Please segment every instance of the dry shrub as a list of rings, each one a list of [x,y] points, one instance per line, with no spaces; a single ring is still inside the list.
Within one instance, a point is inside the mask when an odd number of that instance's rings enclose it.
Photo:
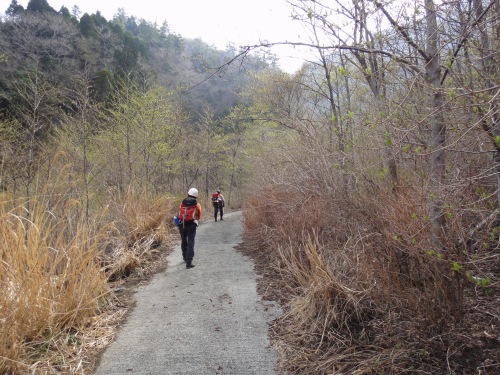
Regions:
[[[434,249],[430,236],[426,187],[417,180],[396,190],[383,182],[366,179],[367,183],[357,185],[355,189],[323,188],[322,175],[316,170],[308,177],[290,177],[287,182],[262,183],[263,188],[247,199],[244,211],[245,241],[255,254],[264,253],[283,281],[281,293],[285,296],[285,313],[273,325],[275,344],[281,355],[281,364],[284,369],[296,373],[412,373],[417,369],[423,373],[455,369],[459,372],[473,363],[480,364],[485,357],[476,354],[464,364],[460,353],[471,344],[467,334],[456,329],[464,320],[467,305],[463,298],[465,287],[474,288],[469,275],[480,275],[481,280],[494,279],[494,266],[487,272],[484,261],[498,261],[494,254],[498,237],[493,220],[486,221],[481,229],[490,228],[486,235],[467,229],[488,219],[488,201],[481,199],[477,187],[456,185],[443,192],[442,200],[448,223],[444,250]],[[493,348],[494,342],[483,336],[482,348]],[[488,233],[496,233],[492,243]]]
[[[294,373],[321,373],[326,369],[331,369],[333,360],[339,365],[347,367],[364,362],[375,355],[368,345],[370,341],[367,323],[375,312],[370,295],[374,286],[371,272],[365,272],[363,260],[353,252],[350,241],[342,242],[347,236],[348,227],[332,201],[303,196],[299,193],[276,194],[272,189],[265,189],[258,196],[250,198],[244,213],[246,231],[245,238],[248,245],[257,249],[264,246],[271,259],[284,283],[283,293],[287,296],[286,313],[281,316],[274,326],[276,344],[283,368]],[[347,244],[343,247],[333,247],[340,243]],[[275,189],[283,192],[283,185]],[[267,200],[269,192],[273,200]],[[367,345],[363,350],[360,345]],[[279,202],[274,205],[268,202]],[[284,201],[290,199],[289,204]]]
[[[349,286],[348,281],[351,275],[350,268],[351,264],[343,252],[339,250],[336,267],[332,268],[320,253],[320,245],[316,236],[309,236],[303,248],[298,250],[291,242],[287,247],[279,248],[283,277],[296,295],[291,301],[289,314],[297,320],[299,325],[308,326],[308,331],[305,336],[304,341],[321,331],[320,346],[324,340],[330,340],[333,334],[338,339],[337,331],[350,331],[362,318],[363,311],[361,306],[367,290],[356,290]]]
[[[0,374],[25,373],[36,374],[59,373],[84,373],[99,343],[108,342],[112,337],[106,324],[115,324],[125,312],[116,308],[120,303],[110,290],[109,279],[118,279],[135,272],[143,275],[157,267],[161,247],[172,242],[169,226],[165,224],[166,214],[172,210],[172,198],[130,191],[123,195],[111,189],[106,207],[93,207],[89,214],[79,198],[79,189],[69,166],[61,165],[56,157],[53,170],[59,170],[58,176],[47,173],[51,181],[42,187],[33,186],[31,198],[12,197],[6,194],[0,196],[0,340]]]
[[[112,206],[116,221],[120,227],[126,227],[123,231],[128,237],[128,245],[133,246],[138,241],[143,241],[144,238],[153,238],[160,242],[164,239],[165,231],[159,231],[169,218],[168,213],[172,212],[172,206],[174,206],[174,199],[170,196],[154,195],[145,191],[136,192],[133,188],[129,188],[125,193],[120,193],[116,192],[112,196]]]
[[[106,270],[107,277],[109,281],[115,281],[122,278],[127,277],[135,270],[141,265],[141,259],[136,255],[134,251],[124,248],[115,248],[111,254],[109,254],[108,263]]]
[[[140,268],[144,261],[154,256],[157,248],[163,244],[169,243],[172,239],[173,226],[170,221],[170,213],[175,205],[174,199],[169,196],[157,196],[144,191],[136,193],[132,188],[123,193],[113,190],[109,192],[110,196],[109,218],[113,220],[113,225],[108,227],[108,235],[101,244],[102,251],[101,256],[101,262],[106,271],[109,280],[114,281],[129,276],[133,271],[148,272]]]
[[[98,261],[98,239],[99,233],[93,225],[86,222],[84,215],[77,216],[77,205],[63,198],[53,199],[53,205],[47,211],[47,202],[43,195],[25,205],[8,209],[10,204],[4,201],[1,209],[0,242],[0,283],[2,290],[0,297],[0,373],[11,373],[26,372],[29,367],[34,374],[33,366],[42,368],[45,359],[54,355],[53,351],[60,353],[69,348],[65,346],[59,347],[59,337],[61,332],[78,331],[85,328],[106,302],[109,291]]]
[[[410,316],[415,323],[419,322],[427,328],[444,328],[451,320],[442,318],[451,314],[459,318],[460,305],[457,296],[461,294],[460,285],[455,283],[455,274],[451,267],[450,254],[438,254],[440,250],[434,250],[429,233],[430,222],[427,218],[424,191],[413,188],[399,190],[397,194],[386,192],[383,200],[379,195],[375,195],[379,199],[373,199],[374,195],[361,197],[359,201],[363,204],[365,221],[369,226],[366,230],[373,234],[369,241],[358,242],[359,246],[352,249],[364,258],[363,263],[370,268],[373,280],[378,286],[373,292],[372,297],[378,305],[393,309],[397,307],[399,312],[405,311],[405,315]]]

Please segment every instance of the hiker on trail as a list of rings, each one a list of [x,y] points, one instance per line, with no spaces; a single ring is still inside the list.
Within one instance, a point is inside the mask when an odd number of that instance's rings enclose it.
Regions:
[[[223,210],[225,203],[224,197],[223,196],[220,191],[221,190],[218,190],[212,194],[212,201],[214,209],[214,217],[215,221],[217,221],[218,213],[220,213],[220,220],[223,220],[223,216],[224,210]]]
[[[202,211],[201,204],[197,202],[198,191],[195,187],[188,190],[188,197],[183,200],[180,205],[178,220],[179,220],[179,228],[181,239],[181,247],[183,258],[186,264],[186,268],[190,269],[194,267],[192,263],[194,255],[194,250],[196,231],[198,226],[198,222],[201,218]]]

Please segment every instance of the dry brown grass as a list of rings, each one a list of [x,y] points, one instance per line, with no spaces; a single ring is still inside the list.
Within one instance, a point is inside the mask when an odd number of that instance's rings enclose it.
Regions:
[[[30,202],[31,210],[27,210],[25,206],[9,208],[5,201],[2,207],[0,233],[2,243],[1,247],[0,282],[3,292],[0,296],[0,315],[1,319],[0,332],[0,372],[9,373],[26,372],[42,360],[44,353],[65,351],[67,346],[58,349],[57,344],[61,342],[61,336],[70,336],[72,332],[84,329],[105,304],[109,294],[105,276],[99,265],[98,232],[72,213],[74,202],[60,200],[48,210],[44,199]]]
[[[172,241],[165,215],[172,210],[172,198],[152,196],[143,192],[118,195],[89,220],[84,214],[80,202],[72,197],[70,184],[50,184],[31,199],[15,206],[12,198],[4,194],[0,203],[0,287],[0,374],[46,374],[51,373],[84,374],[92,367],[96,354],[112,340],[116,327],[127,311],[111,290],[125,277],[133,273],[145,277],[156,269],[162,247],[169,246]]]
[[[109,280],[113,281],[129,275],[135,270],[141,271],[141,261],[146,260],[151,253],[162,244],[168,243],[170,239],[170,232],[171,226],[170,213],[175,205],[175,200],[168,196],[155,196],[144,191],[136,192],[131,189],[125,193],[113,192],[110,196],[109,210],[110,210],[109,220],[113,220],[113,225],[102,245],[101,262],[105,268]]]

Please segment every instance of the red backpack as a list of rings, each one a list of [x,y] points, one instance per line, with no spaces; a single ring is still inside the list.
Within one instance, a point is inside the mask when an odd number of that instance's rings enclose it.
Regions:
[[[182,223],[186,222],[190,222],[196,219],[197,203],[196,199],[192,198],[188,197],[190,198],[186,198],[181,202],[179,212],[179,221]]]
[[[216,192],[212,194],[212,202],[214,206],[219,205],[220,199],[220,197],[218,193]]]

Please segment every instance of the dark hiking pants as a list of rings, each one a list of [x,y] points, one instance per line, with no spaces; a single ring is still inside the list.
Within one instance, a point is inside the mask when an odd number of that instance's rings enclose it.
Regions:
[[[195,237],[196,233],[197,225],[193,222],[184,223],[184,227],[182,226],[179,227],[181,239],[181,248],[184,261],[188,264],[191,264],[194,256]]]
[[[221,205],[214,205],[214,217],[215,221],[217,221],[218,213],[220,213],[220,218],[222,221],[223,217],[223,206]]]
[[[219,206],[217,205],[212,206],[214,207],[214,218],[216,222],[217,220],[219,208]]]

